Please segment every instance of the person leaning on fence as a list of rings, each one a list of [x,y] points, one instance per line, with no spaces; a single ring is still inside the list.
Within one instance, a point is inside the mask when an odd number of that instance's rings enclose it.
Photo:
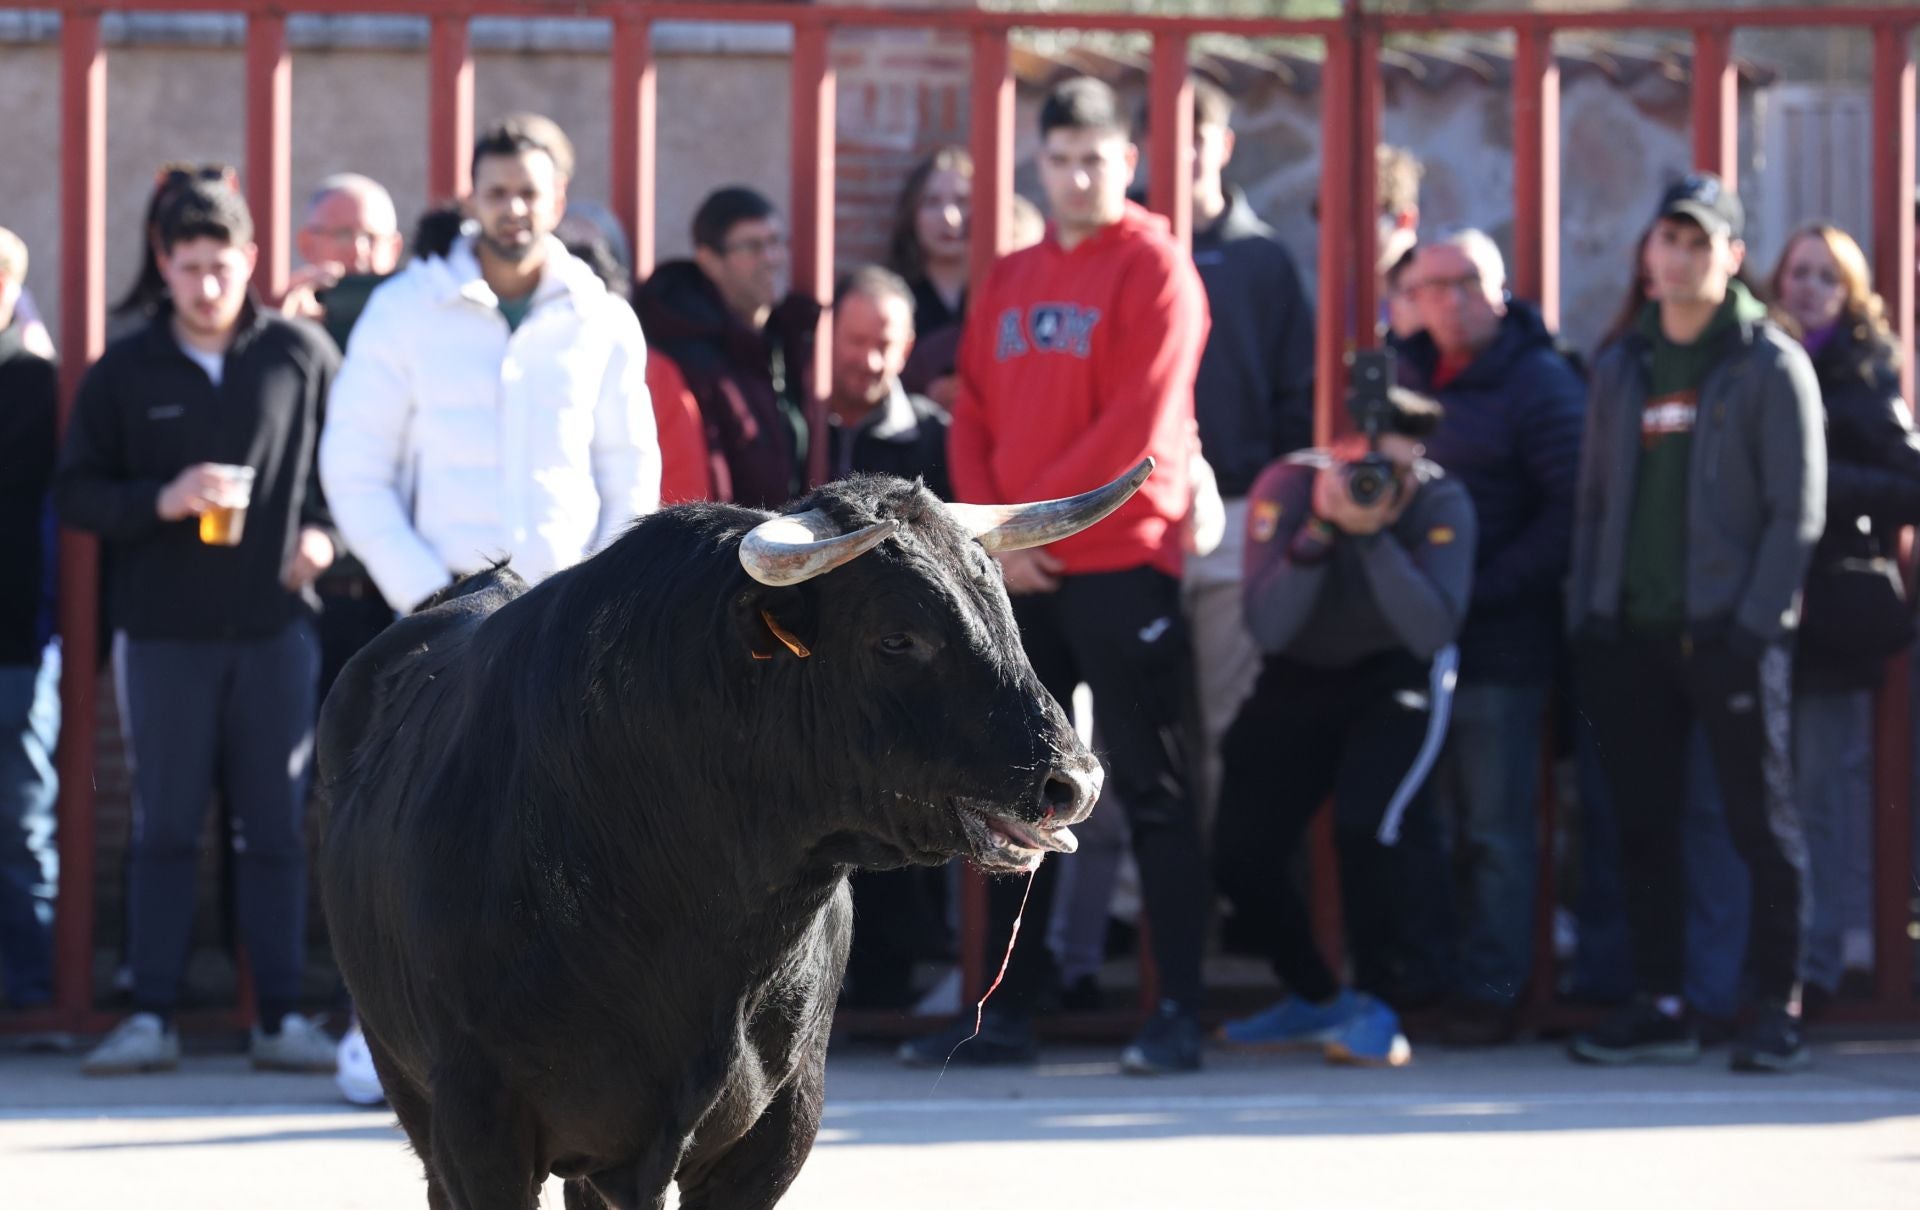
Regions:
[[[517,574],[532,583],[578,562],[615,539],[634,518],[657,507],[661,464],[645,376],[645,345],[631,309],[553,236],[564,209],[573,156],[564,133],[547,118],[525,115],[503,119],[477,137],[472,164],[471,227],[451,235],[438,218],[414,261],[375,290],[349,344],[321,445],[320,468],[341,531],[388,601],[407,612],[460,576],[486,568],[504,554]]]
[[[82,380],[54,485],[61,520],[105,539],[116,566],[110,597],[121,712],[135,791],[129,908],[135,1011],[86,1058],[82,1070],[98,1076],[175,1067],[180,1045],[172,1022],[189,953],[199,841],[209,796],[217,785],[231,808],[240,925],[261,1010],[250,1049],[255,1067],[331,1071],[335,1043],[297,1011],[304,957],[307,869],[302,827],[309,783],[318,663],[312,583],[337,552],[313,471],[313,455],[339,354],[318,327],[265,311],[247,291],[257,256],[245,202],[220,182],[195,181],[174,192],[156,220],[154,253],[167,294],[146,327],[114,343]]]
[[[1258,939],[1288,994],[1274,1006],[1221,1027],[1221,1040],[1250,1049],[1320,1045],[1333,1060],[1399,1066],[1411,1053],[1390,1000],[1410,913],[1445,911],[1447,875],[1434,844],[1397,847],[1402,835],[1436,827],[1426,782],[1444,737],[1456,655],[1453,645],[1468,609],[1476,543],[1476,520],[1464,486],[1422,455],[1443,411],[1433,400],[1395,387],[1387,393],[1379,452],[1391,464],[1385,486],[1372,504],[1356,498],[1356,464],[1366,448],[1358,439],[1334,449],[1302,452],[1264,470],[1250,496],[1243,599],[1249,628],[1265,654],[1255,689],[1227,734],[1221,798],[1212,849],[1214,876],[1243,936]],[[1352,985],[1344,986],[1320,954],[1290,868],[1314,813],[1332,795],[1344,926],[1353,969]]]
[[[1402,384],[1440,400],[1447,417],[1427,444],[1427,455],[1465,488],[1473,500],[1479,535],[1471,605],[1459,641],[1461,668],[1445,756],[1435,776],[1436,796],[1455,836],[1455,864],[1466,872],[1468,891],[1460,925],[1458,967],[1438,1036],[1448,1044],[1492,1044],[1512,1037],[1519,998],[1528,984],[1534,948],[1533,903],[1540,857],[1536,837],[1548,692],[1561,654],[1562,582],[1566,573],[1586,387],[1534,305],[1508,295],[1504,260],[1490,236],[1469,228],[1421,242],[1398,282],[1422,329],[1399,343]]]
[[[28,267],[28,248],[14,233],[0,227],[0,567],[7,571],[0,579],[0,990],[9,1009],[41,1008],[52,1001],[52,926],[59,865],[55,837],[56,770],[54,760],[60,722],[60,645],[52,633],[55,535],[48,494],[56,456],[58,385],[55,365],[28,347],[18,309]]]
[[[1568,609],[1582,712],[1592,721],[1619,826],[1638,996],[1621,1014],[1571,1042],[1572,1057],[1599,1064],[1697,1060],[1700,1037],[1684,996],[1686,895],[1682,833],[1687,745],[1696,722],[1704,728],[1732,839],[1752,877],[1751,926],[1747,957],[1757,1011],[1732,1050],[1736,1070],[1781,1071],[1805,1065],[1798,977],[1807,924],[1806,846],[1792,797],[1790,657],[1802,582],[1825,518],[1826,449],[1818,381],[1806,352],[1767,318],[1766,309],[1736,278],[1744,256],[1741,203],[1716,176],[1695,173],[1673,184],[1662,197],[1646,253],[1654,297],[1624,336],[1596,359],[1579,475]]]
[[[1901,392],[1897,347],[1859,245],[1844,232],[1822,223],[1792,235],[1770,281],[1771,292],[1812,358],[1825,410],[1828,457],[1826,526],[1808,569],[1794,675],[1794,750],[1797,798],[1807,839],[1811,929],[1802,968],[1809,996],[1833,997],[1845,975],[1863,976],[1872,969],[1873,701],[1889,660],[1912,643],[1915,627],[1897,564],[1900,527],[1920,523],[1920,440]]]

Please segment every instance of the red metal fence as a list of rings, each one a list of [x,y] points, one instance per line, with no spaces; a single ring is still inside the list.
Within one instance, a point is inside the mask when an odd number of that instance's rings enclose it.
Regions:
[[[261,289],[276,296],[287,280],[289,262],[291,70],[286,12],[429,17],[429,193],[447,199],[465,191],[474,121],[469,19],[478,16],[603,18],[612,26],[612,196],[644,275],[654,260],[657,107],[650,30],[662,20],[784,23],[793,28],[791,210],[794,286],[827,298],[834,265],[835,76],[828,50],[835,29],[864,27],[966,31],[972,42],[971,144],[976,168],[973,232],[976,271],[1001,252],[1010,225],[1014,100],[1009,38],[1014,29],[1112,30],[1152,36],[1150,99],[1154,114],[1149,162],[1180,165],[1191,150],[1188,48],[1203,32],[1316,39],[1324,45],[1317,414],[1322,437],[1335,425],[1348,344],[1373,341],[1370,325],[1342,323],[1341,316],[1376,314],[1374,275],[1338,269],[1375,263],[1377,199],[1372,147],[1378,142],[1383,104],[1379,59],[1386,34],[1511,31],[1517,41],[1513,94],[1515,294],[1542,302],[1551,323],[1558,319],[1560,198],[1559,85],[1552,38],[1572,30],[1655,29],[1690,34],[1694,42],[1693,141],[1696,164],[1738,181],[1738,108],[1732,37],[1738,27],[1847,28],[1873,37],[1873,265],[1905,348],[1908,397],[1913,395],[1916,10],[1911,5],[1574,13],[1487,12],[1385,16],[1348,0],[1339,19],[1304,20],[863,8],[778,3],[490,0],[130,0],[105,7],[80,0],[41,0],[62,14],[60,316],[64,396],[69,405],[80,374],[103,351],[107,55],[102,42],[102,10],[226,12],[246,15],[246,191],[259,227]],[[31,1025],[97,1028],[92,986],[94,851],[93,808],[97,568],[93,539],[67,531],[61,536],[60,613],[65,645],[59,824],[62,866],[56,1009]],[[1881,695],[1875,795],[1877,1018],[1912,1020],[1910,749],[1905,664],[1899,662]],[[1185,237],[1191,216],[1191,179],[1183,172],[1152,175],[1150,201]],[[983,958],[968,953],[966,986],[984,986]],[[1537,963],[1536,1001],[1550,988],[1545,961]],[[1554,894],[1549,877],[1540,891],[1543,924]],[[815,382],[828,381],[821,340]]]

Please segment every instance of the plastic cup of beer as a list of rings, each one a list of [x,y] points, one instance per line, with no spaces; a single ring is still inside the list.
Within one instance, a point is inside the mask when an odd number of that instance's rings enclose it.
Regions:
[[[199,515],[199,537],[204,544],[218,546],[236,546],[241,542],[256,472],[252,466],[214,464],[213,469],[219,473],[223,481],[218,493],[217,502]]]

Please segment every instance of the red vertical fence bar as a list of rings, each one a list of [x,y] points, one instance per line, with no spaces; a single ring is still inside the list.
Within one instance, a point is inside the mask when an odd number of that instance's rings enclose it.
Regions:
[[[434,16],[431,21],[429,51],[429,145],[428,188],[430,204],[438,204],[463,198],[470,190],[470,163],[474,133],[473,65],[470,48],[468,17],[463,14]]]
[[[1902,369],[1906,398],[1914,398],[1916,98],[1916,73],[1912,25],[1893,23],[1875,28],[1873,77],[1874,135],[1873,217],[1876,284],[1889,309],[1889,317],[1905,348]],[[1875,981],[1880,1009],[1913,1011],[1914,947],[1908,932],[1914,895],[1912,789],[1913,736],[1907,659],[1891,660],[1878,703],[1875,772]]]
[[[63,717],[57,760],[60,785],[58,820],[61,883],[56,918],[56,1004],[62,1017],[76,1021],[92,1008],[95,698],[97,651],[98,570],[96,540],[62,528],[59,546],[59,613],[63,652],[61,693]],[[80,377],[104,348],[105,293],[106,69],[99,12],[67,12],[62,15],[61,143],[61,353],[62,429],[69,422]]]
[[[1513,82],[1514,148],[1513,287],[1519,297],[1537,301],[1549,327],[1557,331],[1560,325],[1560,76],[1553,49],[1551,28],[1531,25],[1518,31]]]
[[[655,259],[655,225],[657,182],[657,122],[656,73],[651,50],[651,25],[647,20],[624,14],[614,19],[612,36],[611,195],[614,214],[628,231],[635,277],[642,280],[651,275]]]
[[[1007,29],[981,26],[972,32],[969,146],[974,165],[971,229],[971,281],[981,282],[1007,246],[1011,223],[1015,93]],[[978,1002],[987,989],[987,887],[984,877],[970,865],[960,874],[960,927],[959,948],[962,989],[966,1002]]]
[[[254,222],[259,258],[254,277],[255,289],[276,300],[286,291],[289,267],[291,59],[287,47],[285,14],[275,12],[250,14],[246,38],[246,194]]]
[[[1732,28],[1724,26],[1699,28],[1695,31],[1692,91],[1692,130],[1695,168],[1718,174],[1732,190],[1739,187],[1738,156],[1738,71],[1731,56]]]
[[[1380,66],[1382,40],[1379,27],[1360,12],[1352,48],[1349,80],[1352,92],[1352,148],[1351,195],[1354,220],[1351,232],[1354,271],[1353,283],[1356,345],[1360,348],[1373,348],[1379,344],[1380,276],[1375,270],[1379,260],[1380,206],[1375,149],[1381,144],[1381,119],[1384,106],[1384,84]],[[1336,426],[1346,426],[1344,408],[1335,414]]]
[[[1322,110],[1320,147],[1319,242],[1315,352],[1315,444],[1324,446],[1332,439],[1345,377],[1343,360],[1355,319],[1350,309],[1352,280],[1362,269],[1353,264],[1352,227],[1354,222],[1353,167],[1358,153],[1353,144],[1351,77],[1352,42],[1345,32],[1327,37],[1321,89]]]
[[[792,70],[792,280],[795,291],[830,302],[833,282],[836,98],[835,76],[829,58],[830,28],[821,22],[796,23]],[[827,474],[825,399],[831,376],[830,315],[823,312],[817,334],[809,379],[807,480],[810,487],[825,481]]]
[[[1192,85],[1189,75],[1189,39],[1185,34],[1165,31],[1155,33],[1151,55],[1149,109],[1149,202],[1152,209],[1170,219],[1175,239],[1183,245],[1189,243],[1192,227],[1192,168],[1193,142]]]

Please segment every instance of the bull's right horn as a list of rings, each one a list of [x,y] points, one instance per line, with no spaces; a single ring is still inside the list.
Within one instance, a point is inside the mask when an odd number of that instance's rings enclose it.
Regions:
[[[1119,509],[1147,479],[1155,467],[1155,460],[1148,456],[1126,474],[1104,486],[1070,498],[1014,505],[946,504],[947,512],[973,535],[989,553],[1044,546],[1084,530]]]
[[[834,520],[818,509],[796,514],[777,516],[761,523],[741,539],[739,554],[741,565],[753,579],[768,586],[781,587],[801,583],[839,567],[874,548],[896,532],[900,522],[891,518],[849,533],[841,533]]]

